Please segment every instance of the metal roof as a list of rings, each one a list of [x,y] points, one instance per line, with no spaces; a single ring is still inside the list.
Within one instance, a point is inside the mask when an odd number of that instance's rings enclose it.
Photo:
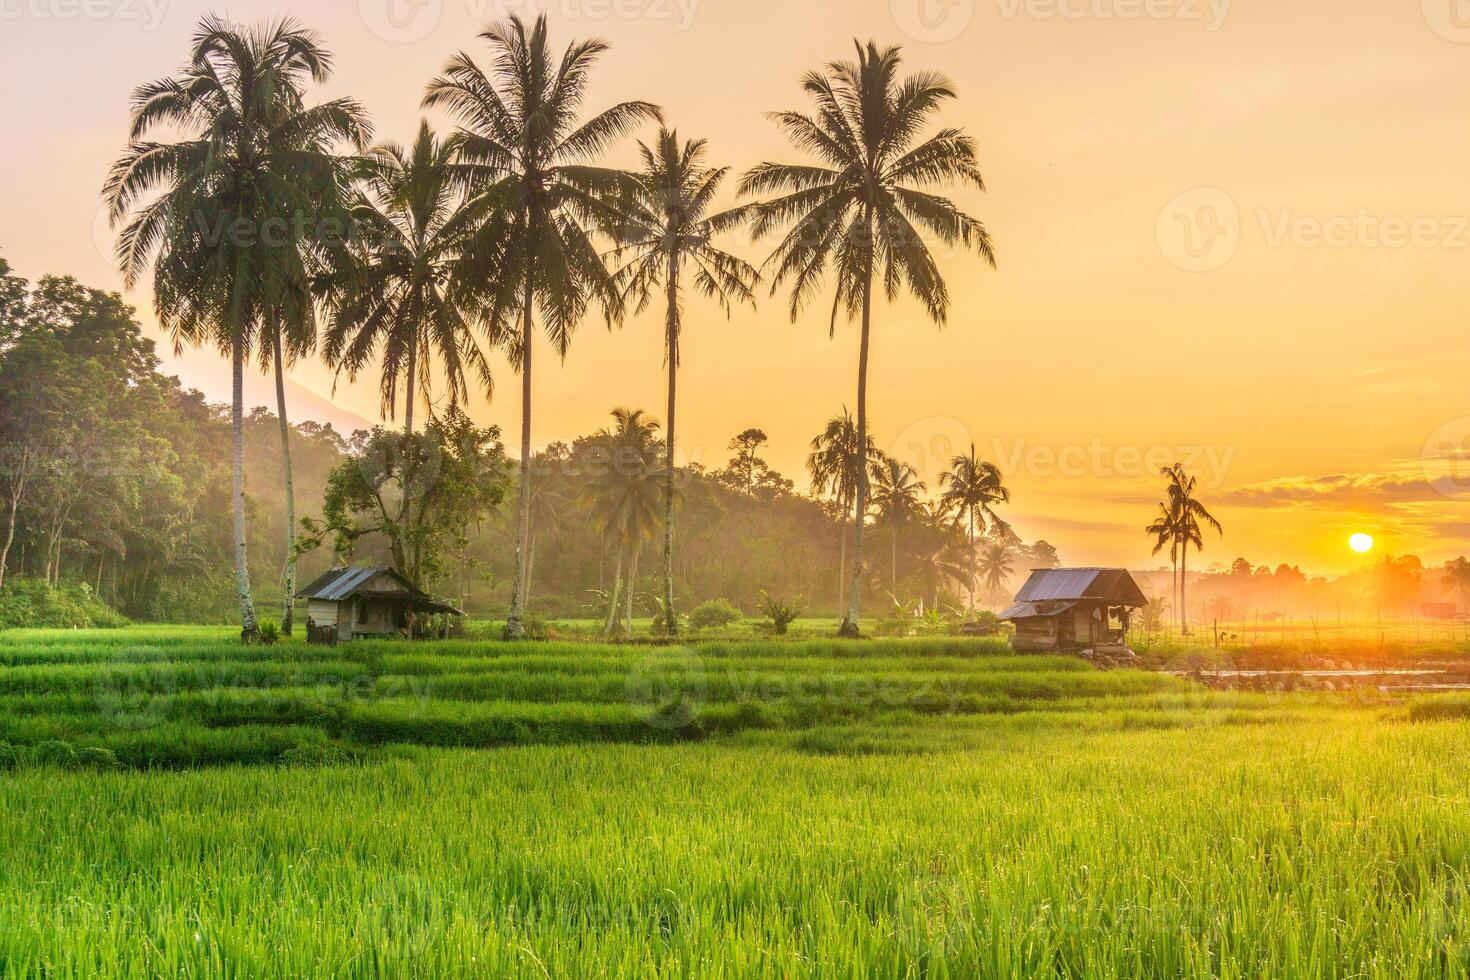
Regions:
[[[1038,602],[1025,601],[1016,603],[1002,613],[998,618],[1002,620],[1015,620],[1037,618],[1047,618],[1067,612],[1077,605],[1077,601],[1044,601]]]
[[[1126,569],[1092,568],[1035,569],[1016,596],[1017,603],[1059,600],[1101,599],[1121,604],[1143,606],[1147,600]]]

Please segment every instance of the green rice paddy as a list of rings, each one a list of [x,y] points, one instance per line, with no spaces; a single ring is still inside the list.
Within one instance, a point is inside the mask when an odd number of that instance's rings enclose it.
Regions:
[[[1439,977],[1470,973],[1470,710],[1453,695],[1403,702],[1362,693],[1268,695],[1202,691],[1181,678],[1139,671],[1098,672],[1075,658],[1016,657],[999,641],[748,642],[669,647],[469,644],[239,647],[222,630],[142,628],[118,631],[0,634],[0,976],[703,977]]]

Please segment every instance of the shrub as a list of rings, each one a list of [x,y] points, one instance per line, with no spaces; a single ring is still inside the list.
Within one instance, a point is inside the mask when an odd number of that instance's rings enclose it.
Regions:
[[[725,627],[741,620],[743,616],[739,609],[723,597],[701,603],[689,614],[689,624],[696,629],[715,629]]]
[[[258,624],[258,631],[256,642],[265,646],[272,646],[278,643],[281,637],[280,629],[275,621],[267,619],[262,621]]]
[[[18,628],[115,628],[129,625],[127,619],[100,600],[87,584],[53,587],[44,582],[32,579],[10,579],[0,591],[0,629]]]
[[[774,635],[786,635],[789,627],[805,610],[801,596],[790,600],[774,597],[764,590],[760,591],[760,604],[762,612],[770,621],[769,625]]]

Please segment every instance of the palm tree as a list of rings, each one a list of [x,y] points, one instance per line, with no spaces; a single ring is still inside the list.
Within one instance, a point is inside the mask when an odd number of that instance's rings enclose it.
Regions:
[[[657,523],[658,499],[661,495],[658,462],[665,449],[657,436],[659,424],[640,410],[618,408],[613,411],[614,426],[599,431],[592,439],[592,479],[588,488],[593,518],[617,551],[617,563],[607,628],[610,633],[616,617],[619,593],[624,595],[627,636],[632,632],[633,595],[636,581],[639,554]],[[622,588],[622,575],[625,564],[629,571],[627,589]]]
[[[984,190],[973,141],[958,129],[946,128],[919,143],[920,132],[942,103],[954,97],[949,81],[927,71],[899,80],[900,51],[856,43],[857,62],[835,62],[804,77],[803,88],[816,104],[816,116],[792,111],[773,116],[795,146],[819,158],[819,165],[760,164],[747,174],[740,189],[746,195],[781,195],[758,206],[753,231],[758,238],[790,226],[769,260],[774,267],[773,290],[790,283],[792,321],[817,291],[830,265],[837,281],[830,330],[835,334],[838,313],[861,319],[857,398],[858,443],[867,440],[867,389],[874,277],[879,276],[890,303],[907,288],[937,324],[946,322],[949,302],[946,284],[922,236],[971,248],[993,265],[994,257],[988,232],[979,221],[961,212],[951,201],[922,189],[946,181]],[[862,564],[862,521],[855,532],[851,587],[842,633],[858,634]],[[855,492],[856,512],[866,512],[869,480],[860,471]]]
[[[875,476],[873,491],[873,502],[879,513],[889,525],[891,533],[891,559],[892,591],[897,594],[898,584],[898,544],[899,530],[910,522],[921,508],[920,497],[927,488],[913,467],[894,458],[886,457]]]
[[[1189,635],[1186,597],[1187,549],[1192,545],[1201,550],[1203,546],[1201,522],[1211,527],[1219,534],[1223,534],[1222,526],[1194,495],[1197,485],[1197,477],[1188,475],[1180,463],[1160,472],[1170,480],[1168,488],[1169,505],[1168,510],[1172,518],[1179,551],[1179,616],[1182,635]]]
[[[313,34],[288,21],[247,31],[211,15],[196,28],[190,60],[176,75],[141,86],[134,93],[129,147],[113,166],[104,189],[113,227],[123,226],[117,245],[118,261],[130,289],[151,268],[156,313],[178,348],[211,343],[231,356],[235,573],[243,640],[255,640],[258,630],[246,556],[243,457],[243,371],[259,336],[273,337],[269,356],[279,364],[280,329],[300,343],[312,318],[311,271],[324,246],[318,234],[340,199],[345,170],[329,148],[341,140],[361,146],[369,136],[365,116],[355,100],[339,99],[307,108],[301,94],[308,81],[323,83],[330,75],[330,58]],[[290,453],[282,380],[277,376],[283,454]],[[287,549],[287,622],[292,601],[295,546]],[[146,138],[160,126],[175,137],[170,143]],[[291,495],[289,455],[283,455],[289,500]],[[294,543],[294,520],[287,520],[288,542]]]
[[[967,563],[964,543],[959,537],[948,504],[941,500],[935,500],[921,506],[917,528],[919,541],[914,557],[916,574],[922,593],[929,597],[931,608],[937,607],[940,590],[947,582],[965,581]]]
[[[1145,533],[1151,535],[1154,539],[1152,554],[1157,555],[1167,546],[1171,556],[1171,585],[1174,604],[1178,603],[1178,569],[1179,549],[1175,526],[1175,520],[1168,503],[1160,503],[1158,515],[1153,522],[1144,529]]]
[[[854,521],[854,507],[859,482],[881,471],[883,455],[870,435],[865,440],[867,467],[859,465],[858,430],[849,411],[845,407],[842,414],[829,419],[822,432],[812,439],[807,464],[813,492],[831,497],[840,515],[840,543],[838,604],[842,608],[849,521]],[[867,515],[859,510],[855,521],[860,527]]]
[[[1446,562],[1443,581],[1443,586],[1446,591],[1454,593],[1457,599],[1463,604],[1466,596],[1470,594],[1470,561],[1462,556]]]
[[[618,308],[618,291],[592,239],[592,224],[616,225],[615,198],[629,198],[636,182],[625,172],[590,165],[616,140],[630,134],[637,125],[660,117],[658,108],[641,100],[621,103],[581,123],[579,119],[591,68],[608,46],[598,39],[572,44],[558,58],[549,46],[547,20],[542,14],[529,29],[519,16],[481,32],[493,53],[489,74],[464,53],[453,56],[441,76],[430,83],[423,104],[449,110],[460,124],[456,144],[487,214],[479,245],[493,254],[500,273],[483,284],[493,336],[500,337],[499,325],[515,316],[520,328],[505,338],[509,354],[522,380],[522,422],[515,565],[511,607],[504,633],[508,639],[524,639],[525,569],[529,547],[533,336],[537,316],[558,354],[564,358],[574,330],[594,298],[612,321]]]
[[[988,594],[992,602],[1013,573],[1014,552],[1002,542],[990,542],[984,546],[979,562],[979,568],[986,586]]]
[[[452,142],[440,141],[424,121],[411,148],[388,142],[369,150],[361,164],[362,189],[352,211],[360,249],[326,278],[324,293],[333,318],[323,351],[328,364],[354,381],[363,369],[377,360],[380,373],[381,415],[394,418],[402,386],[405,435],[413,434],[415,407],[420,396],[431,398],[434,357],[441,362],[452,405],[468,397],[467,373],[490,391],[492,379],[488,364],[472,334],[473,311],[464,306],[465,282],[490,270],[473,268],[465,253],[473,226],[474,209],[465,204]]]
[[[1004,486],[1002,474],[995,465],[979,458],[973,443],[968,454],[954,457],[951,461],[950,469],[940,475],[940,483],[943,490],[941,498],[952,510],[968,521],[969,591],[970,608],[974,608],[977,579],[976,562],[976,530],[998,526],[1001,522],[993,506],[1010,501],[1010,491]]]
[[[637,175],[635,195],[621,207],[620,247],[613,253],[619,261],[627,261],[616,277],[625,301],[636,304],[636,312],[643,312],[655,290],[663,290],[665,304],[664,363],[668,374],[663,557],[663,616],[669,636],[677,635],[673,579],[676,387],[682,325],[680,308],[687,274],[689,283],[700,293],[717,301],[728,317],[733,300],[754,304],[759,274],[754,267],[711,244],[714,236],[742,222],[747,208],[709,214],[714,198],[729,171],[704,165],[705,140],[681,143],[676,132],[663,128],[653,148],[639,142],[643,168]]]

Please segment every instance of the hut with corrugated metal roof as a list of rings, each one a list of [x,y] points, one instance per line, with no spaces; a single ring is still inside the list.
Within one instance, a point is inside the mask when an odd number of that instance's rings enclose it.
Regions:
[[[1147,599],[1128,571],[1114,568],[1035,569],[1016,596],[1015,603],[1001,614],[1000,618],[1014,623],[1016,630],[1011,642],[1016,650],[1026,652],[1074,652],[1090,649],[1100,653],[1119,653],[1127,651],[1126,637],[1132,609],[1147,606]]]
[[[448,617],[461,617],[465,614],[450,604],[436,600],[415,586],[391,566],[335,567],[302,589],[296,597],[308,602],[307,635],[309,642],[333,645],[358,639],[391,637],[418,638],[444,634]],[[434,630],[430,625],[434,616],[441,616],[440,629]]]

